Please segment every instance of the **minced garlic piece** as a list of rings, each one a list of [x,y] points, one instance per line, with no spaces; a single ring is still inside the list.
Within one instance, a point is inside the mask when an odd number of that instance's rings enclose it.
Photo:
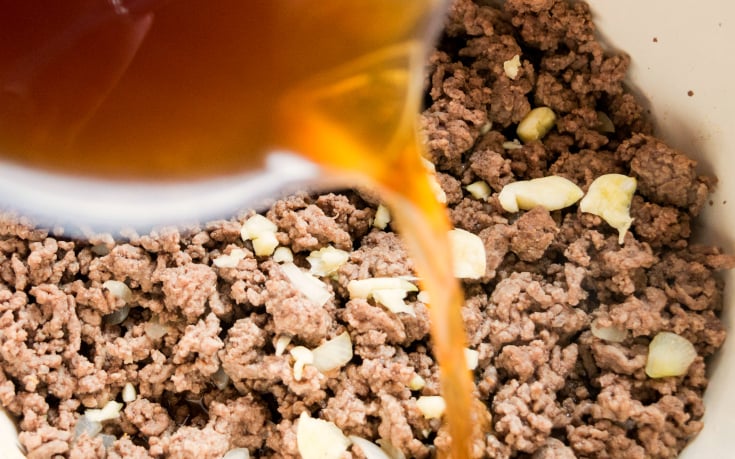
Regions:
[[[461,229],[454,229],[449,232],[449,240],[453,258],[454,273],[457,278],[464,279],[477,279],[485,275],[486,267],[486,256],[484,244],[481,239],[477,235]]]
[[[351,299],[360,298],[367,299],[372,298],[392,312],[397,313],[403,312],[411,315],[415,315],[415,310],[406,304],[404,300],[408,293],[418,291],[417,287],[406,279],[400,278],[377,277],[373,278],[349,281],[347,288]]]
[[[230,254],[226,255],[221,255],[213,260],[213,265],[219,268],[236,268],[239,262],[240,261],[246,258],[246,252],[242,249],[236,249],[231,250]]]
[[[521,209],[529,210],[539,206],[551,211],[565,208],[574,204],[585,194],[576,184],[565,178],[558,176],[548,176],[541,178],[515,182],[505,185],[499,194],[498,198],[501,205],[506,212],[517,212]]]
[[[310,273],[317,276],[324,277],[332,275],[343,265],[349,260],[349,253],[346,251],[338,249],[332,246],[328,246],[316,251],[312,251],[306,260],[310,263]]]
[[[306,412],[302,412],[299,418],[297,428],[297,446],[300,454],[303,459],[338,459],[342,457],[351,443],[351,442],[334,423],[310,417]]]
[[[417,399],[416,404],[418,408],[426,419],[436,419],[441,418],[445,410],[446,406],[445,400],[440,396],[422,396]]]
[[[517,128],[516,132],[518,136],[523,143],[529,143],[529,142],[542,139],[552,128],[556,121],[556,116],[552,109],[548,107],[539,107],[532,110],[522,119]]]
[[[514,80],[518,75],[521,65],[520,56],[516,54],[514,57],[508,60],[503,63],[504,72],[510,79]]]
[[[690,366],[697,356],[697,352],[692,343],[685,338],[670,332],[659,332],[649,344],[649,349],[645,371],[648,376],[652,378],[659,378],[673,376],[680,376],[686,374]]]
[[[251,240],[255,254],[259,256],[271,256],[278,245],[276,236],[277,226],[265,217],[256,213],[244,223],[241,229],[241,236],[244,241]]]
[[[391,221],[391,217],[390,212],[388,208],[382,204],[380,204],[377,209],[372,225],[373,227],[384,230]]]
[[[580,203],[580,210],[603,218],[609,225],[618,230],[619,235],[618,240],[621,245],[624,241],[624,237],[634,220],[630,216],[630,207],[633,196],[636,190],[637,182],[635,178],[619,174],[607,174],[599,177],[592,182],[587,193]]]
[[[490,196],[491,192],[489,185],[484,181],[476,181],[469,185],[464,188],[476,199],[481,200],[486,200]]]

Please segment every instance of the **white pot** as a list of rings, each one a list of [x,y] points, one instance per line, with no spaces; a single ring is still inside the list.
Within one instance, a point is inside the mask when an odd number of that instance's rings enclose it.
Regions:
[[[698,230],[700,240],[721,245],[730,253],[735,251],[735,162],[729,155],[735,155],[735,69],[735,3],[724,0],[682,1],[656,0],[590,0],[600,33],[610,45],[627,52],[632,58],[630,79],[639,94],[647,100],[657,127],[657,133],[669,143],[699,161],[701,172],[714,173],[721,180],[712,198],[712,205],[705,207]],[[711,382],[705,397],[706,409],[704,429],[681,456],[686,459],[703,458],[714,459],[735,457],[735,391],[729,384],[735,383],[735,339],[729,338],[710,366]],[[725,275],[728,286],[726,291],[724,320],[729,333],[735,332],[735,271]],[[15,433],[11,424],[0,410],[0,446],[3,458],[14,459]]]

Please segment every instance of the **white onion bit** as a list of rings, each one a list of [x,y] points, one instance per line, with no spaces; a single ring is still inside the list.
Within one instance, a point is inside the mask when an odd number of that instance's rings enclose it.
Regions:
[[[692,343],[686,339],[674,333],[668,332],[660,332],[654,338],[649,345],[649,351],[645,371],[648,376],[652,378],[659,378],[673,376],[680,376],[686,374],[690,365],[697,358],[697,353]]]
[[[353,351],[350,337],[347,331],[343,333],[319,346],[312,351],[313,359],[313,365],[321,372],[327,372],[341,367],[347,364],[353,358]]]
[[[249,459],[250,457],[249,450],[245,448],[234,448],[225,454],[222,459]]]
[[[160,324],[157,318],[153,317],[145,326],[144,331],[147,336],[153,340],[161,338],[167,334],[169,330],[167,326]]]
[[[391,459],[391,457],[382,449],[377,445],[361,437],[355,436],[350,436],[349,438],[355,446],[359,447],[366,459]]]
[[[111,325],[118,325],[125,321],[129,314],[131,308],[126,304],[121,308],[111,313],[104,316],[104,323]]]
[[[281,270],[295,288],[303,294],[308,299],[318,306],[323,306],[330,299],[331,295],[327,289],[326,284],[317,278],[303,271],[293,263],[285,263],[281,265]]]
[[[328,246],[316,251],[312,251],[306,260],[310,263],[310,274],[321,277],[331,276],[336,273],[337,270],[349,260],[349,253],[343,250],[338,249],[332,246]]]
[[[216,372],[211,376],[212,381],[219,390],[223,390],[229,385],[230,379],[221,365]]]
[[[419,410],[424,416],[425,418],[430,419],[441,418],[446,408],[446,404],[442,396],[422,396],[417,399],[416,404]]]
[[[340,459],[351,443],[351,442],[334,423],[318,419],[311,418],[306,412],[303,412],[299,419],[297,427],[297,444],[299,452],[303,459]]]
[[[100,434],[99,436],[102,440],[103,445],[105,449],[106,449],[110,448],[117,439],[115,436],[107,434]]]
[[[119,418],[120,414],[123,404],[114,401],[110,401],[105,404],[103,408],[99,409],[86,409],[84,416],[89,420],[95,422],[100,422],[100,423],[105,421]]]
[[[622,329],[614,326],[600,327],[598,324],[597,320],[593,320],[590,326],[591,333],[596,337],[603,340],[611,342],[620,342],[624,341],[627,337],[627,330]]]
[[[405,454],[388,440],[386,439],[379,439],[376,443],[380,445],[383,450],[388,454],[391,459],[406,459]]]
[[[275,356],[282,356],[285,350],[290,343],[293,337],[286,335],[282,335],[277,338],[275,345]]]
[[[122,300],[126,303],[130,302],[132,299],[132,292],[130,288],[123,282],[115,280],[108,280],[103,283],[102,287],[108,290],[114,296]]]
[[[75,426],[74,435],[74,439],[78,438],[84,434],[91,438],[95,437],[102,430],[102,426],[100,422],[90,420],[86,415],[79,416],[79,418]]]

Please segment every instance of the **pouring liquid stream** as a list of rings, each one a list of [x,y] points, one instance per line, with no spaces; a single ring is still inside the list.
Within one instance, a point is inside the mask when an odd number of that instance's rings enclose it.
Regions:
[[[440,367],[442,394],[446,402],[445,418],[452,438],[451,450],[439,452],[455,459],[470,458],[471,440],[485,428],[483,407],[473,404],[473,385],[464,354],[466,340],[460,312],[464,296],[454,275],[448,237],[450,226],[445,208],[436,199],[423,163],[415,124],[421,97],[421,74],[429,26],[441,2],[434,0],[374,0],[370,2],[303,0],[299,2],[222,0],[214,7],[204,0],[71,1],[57,2],[0,0],[0,27],[6,38],[0,45],[0,156],[23,165],[60,173],[116,180],[188,180],[259,169],[271,150],[295,151],[325,168],[325,182],[379,188],[415,261],[422,287],[429,295],[433,350]]]

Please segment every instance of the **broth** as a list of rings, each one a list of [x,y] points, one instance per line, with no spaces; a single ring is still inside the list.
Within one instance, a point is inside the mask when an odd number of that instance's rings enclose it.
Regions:
[[[472,429],[481,429],[479,408],[472,408],[473,385],[464,360],[465,338],[461,316],[462,292],[453,272],[447,234],[450,226],[444,207],[436,201],[420,153],[415,124],[421,98],[421,70],[433,14],[442,4],[436,0],[380,0],[347,2],[320,0],[261,1],[224,0],[214,3],[202,0],[69,0],[64,2],[0,0],[0,154],[10,161],[40,169],[109,179],[186,180],[231,174],[259,168],[270,150],[283,149],[297,152],[319,164],[343,184],[376,184],[391,207],[431,300],[431,329],[435,356],[440,364],[443,394],[447,405],[446,417],[452,438],[452,458],[468,457]]]

